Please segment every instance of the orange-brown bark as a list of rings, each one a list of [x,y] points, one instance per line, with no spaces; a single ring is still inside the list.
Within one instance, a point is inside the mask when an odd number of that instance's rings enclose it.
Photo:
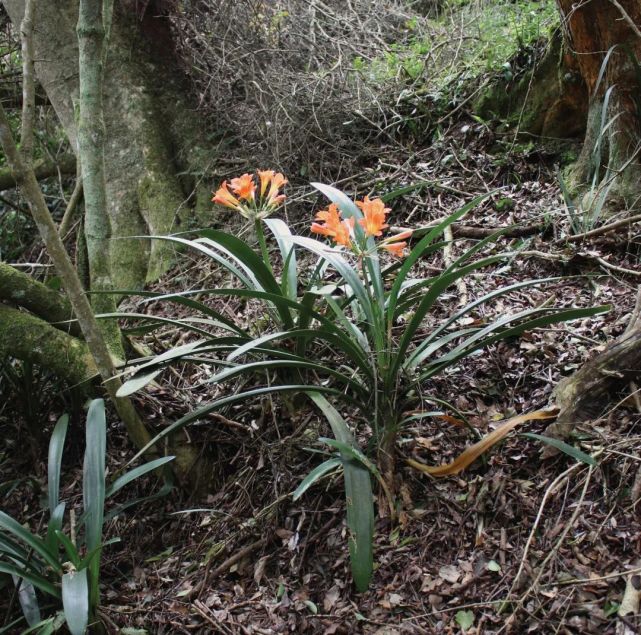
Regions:
[[[607,133],[605,153],[601,158],[602,167],[607,167],[607,173],[601,175],[602,179],[611,178],[618,174],[620,185],[617,189],[623,198],[638,176],[637,154],[641,131],[637,103],[641,90],[636,68],[631,58],[641,61],[641,1],[633,0],[558,0],[568,52],[566,62],[579,70],[589,92],[592,115],[588,117],[588,128],[583,163],[579,180],[587,181],[588,157],[601,132],[601,112],[606,91],[613,86],[604,122],[611,122]],[[634,177],[629,173],[636,170]]]

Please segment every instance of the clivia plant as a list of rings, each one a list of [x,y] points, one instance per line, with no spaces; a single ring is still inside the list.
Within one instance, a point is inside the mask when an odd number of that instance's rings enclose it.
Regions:
[[[511,292],[558,279],[552,278],[523,281],[498,288],[467,304],[427,330],[426,320],[441,298],[459,280],[514,255],[502,253],[476,258],[480,251],[498,240],[500,232],[478,242],[440,272],[429,277],[414,277],[413,270],[418,261],[442,248],[441,234],[486,197],[476,198],[431,229],[408,251],[409,231],[384,238],[389,210],[380,198],[354,201],[332,186],[313,184],[330,201],[329,207],[317,213],[310,231],[331,240],[330,245],[310,237],[293,235],[284,222],[265,218],[274,206],[253,213],[254,222],[263,221],[273,234],[282,257],[280,280],[275,275],[265,246],[260,259],[246,243],[226,233],[204,230],[195,241],[181,240],[213,258],[239,279],[244,288],[200,289],[164,297],[185,302],[192,295],[246,296],[262,301],[274,319],[265,333],[253,334],[233,324],[216,325],[230,332],[229,336],[200,333],[204,339],[143,362],[122,392],[137,390],[169,364],[194,359],[220,368],[208,381],[218,384],[239,376],[270,372],[283,379],[283,368],[297,373],[298,382],[274,381],[250,390],[222,397],[180,418],[156,437],[150,445],[210,412],[266,394],[306,392],[328,421],[335,439],[322,439],[338,453],[313,470],[294,494],[297,498],[328,470],[343,469],[347,507],[348,538],[354,582],[358,590],[367,589],[373,570],[374,507],[371,478],[378,480],[392,517],[396,511],[396,443],[398,432],[424,408],[417,388],[478,350],[531,329],[602,313],[609,307],[571,308],[541,307],[501,316],[491,322],[460,326],[462,319]],[[251,174],[231,181],[232,195],[224,184],[213,199],[229,207],[257,210],[267,189],[261,185],[259,199],[249,184]],[[430,467],[412,463],[422,471],[443,475],[461,470],[528,416],[521,416],[465,451],[451,466]],[[311,255],[316,264],[305,273],[296,269],[296,255],[301,249]],[[364,426],[350,425],[340,411],[354,413]],[[396,257],[392,264],[382,265],[381,251]],[[357,443],[357,429],[369,439],[362,448]],[[550,415],[536,412],[528,418],[542,418]]]
[[[96,620],[100,597],[99,587],[101,554],[104,547],[119,540],[113,539],[103,542],[103,527],[106,518],[112,517],[137,501],[126,503],[105,514],[105,501],[124,487],[141,476],[173,460],[173,456],[159,458],[148,462],[123,474],[107,485],[105,477],[106,436],[106,419],[103,399],[95,399],[89,406],[86,424],[86,445],[83,468],[83,514],[75,521],[70,521],[70,531],[64,531],[66,503],[60,500],[60,483],[63,453],[69,420],[67,415],[61,416],[54,428],[49,445],[47,495],[49,519],[44,538],[30,531],[10,515],[0,510],[0,573],[10,574],[16,582],[19,600],[30,628],[27,632],[52,633],[65,622],[72,635],[84,635],[90,623]],[[50,618],[42,619],[36,590],[62,603],[62,613]],[[169,488],[164,488],[158,495],[166,493]]]

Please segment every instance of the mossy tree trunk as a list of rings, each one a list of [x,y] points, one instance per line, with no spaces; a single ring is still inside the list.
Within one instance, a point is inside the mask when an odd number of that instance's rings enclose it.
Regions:
[[[641,86],[637,64],[641,62],[641,4],[636,0],[594,0],[578,3],[573,0],[558,0],[567,47],[590,95],[586,134],[581,154],[571,174],[570,183],[576,191],[589,190],[583,205],[588,210],[597,193],[606,193],[610,203],[618,207],[635,203],[639,195],[641,123],[639,119]],[[601,151],[595,153],[600,141]]]
[[[128,236],[160,235],[184,229],[184,220],[195,213],[200,224],[208,221],[211,185],[200,178],[212,161],[213,153],[205,133],[206,128],[189,97],[189,86],[174,57],[169,24],[159,1],[118,0],[115,4],[104,71],[103,104],[105,131],[104,166],[107,208],[111,229],[108,251],[114,287],[122,289],[141,288],[145,282],[156,279],[171,263],[173,251],[168,242],[124,238]],[[37,0],[35,8],[34,23],[35,71],[65,130],[74,151],[78,150],[79,131],[76,110],[79,94],[78,62],[79,52],[75,30],[79,7],[78,0]],[[24,11],[24,0],[1,0],[15,26],[19,27]]]

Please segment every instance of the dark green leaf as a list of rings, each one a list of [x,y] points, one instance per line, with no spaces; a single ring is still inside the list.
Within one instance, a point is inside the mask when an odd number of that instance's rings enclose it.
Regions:
[[[317,466],[306,476],[293,493],[292,496],[294,501],[298,500],[314,483],[327,473],[342,466],[343,463],[341,459],[337,458],[331,458]]]
[[[594,458],[578,449],[558,439],[534,433],[522,433],[522,436],[536,440],[555,448],[560,451],[577,460],[592,466],[597,466],[597,462]]]

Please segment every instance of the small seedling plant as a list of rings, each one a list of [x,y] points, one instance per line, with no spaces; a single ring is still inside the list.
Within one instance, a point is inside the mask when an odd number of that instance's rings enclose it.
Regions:
[[[221,384],[237,377],[256,377],[268,372],[276,381],[216,400],[180,418],[155,438],[150,445],[210,412],[268,394],[306,393],[327,420],[335,438],[321,440],[337,453],[312,471],[294,494],[297,498],[320,477],[332,470],[343,469],[347,507],[348,540],[354,581],[358,590],[367,589],[372,575],[374,511],[372,476],[378,482],[392,518],[396,509],[396,444],[398,432],[424,407],[418,396],[428,380],[485,347],[528,330],[601,313],[608,307],[576,308],[539,307],[499,317],[489,323],[476,320],[469,326],[460,326],[461,320],[508,293],[549,282],[558,278],[528,280],[502,286],[465,305],[427,330],[427,319],[454,283],[514,255],[505,252],[477,257],[482,250],[496,242],[500,232],[476,243],[442,271],[429,277],[416,276],[414,269],[420,260],[443,248],[442,232],[486,198],[476,198],[431,229],[408,251],[409,230],[385,238],[389,210],[380,198],[354,201],[334,187],[314,182],[313,186],[329,199],[329,206],[317,214],[310,231],[331,242],[293,234],[282,220],[265,219],[282,256],[280,280],[276,277],[266,249],[261,246],[261,258],[244,241],[223,232],[205,231],[194,241],[180,240],[212,258],[237,277],[243,289],[202,289],[164,297],[184,302],[193,295],[250,297],[262,301],[273,319],[267,332],[255,334],[219,320],[215,325],[230,332],[229,336],[207,337],[144,362],[122,388],[123,394],[140,389],[168,364],[193,360],[220,367],[208,381]],[[256,194],[248,184],[251,174],[232,181],[230,193],[225,183],[213,199],[235,209]],[[499,434],[493,434],[466,451],[451,470],[461,470],[526,417],[520,417]],[[298,268],[296,254],[303,250],[315,261],[306,279]],[[357,444],[355,431],[368,430],[368,438],[362,448]],[[381,253],[389,251],[396,260],[383,267]],[[347,412],[364,426],[350,425],[341,412]],[[438,466],[433,473],[446,475],[449,471]],[[278,381],[295,377],[297,382]]]

